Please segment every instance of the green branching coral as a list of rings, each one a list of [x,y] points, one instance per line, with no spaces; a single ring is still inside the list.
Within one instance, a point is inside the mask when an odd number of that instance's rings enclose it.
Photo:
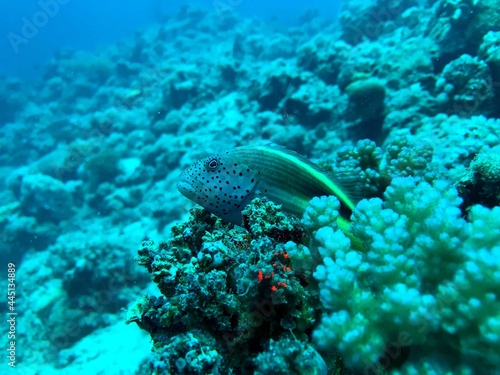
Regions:
[[[499,369],[500,361],[497,350],[500,344],[500,308],[498,279],[500,280],[500,207],[495,207],[491,209],[478,205],[472,207],[469,216],[470,223],[467,228],[467,238],[460,249],[465,257],[463,263],[457,269],[452,279],[440,286],[437,295],[437,299],[441,304],[442,328],[451,335],[457,335],[462,354],[463,362],[473,368],[480,367],[488,372]]]
[[[366,139],[358,141],[355,147],[344,147],[339,150],[336,156],[336,165],[333,171],[340,173],[355,173],[359,175],[362,182],[362,188],[365,193],[371,196],[376,195],[379,190],[384,188],[384,179],[381,174],[382,150],[376,146],[375,142]]]
[[[321,166],[339,176],[347,176],[356,183],[346,186],[351,191],[355,192],[356,197],[363,198],[381,196],[393,178],[410,176],[430,182],[443,177],[445,173],[441,166],[433,158],[433,149],[428,143],[424,143],[416,145],[411,143],[406,137],[396,137],[382,149],[372,141],[366,139],[358,141],[356,145],[343,147],[335,154],[335,163],[331,165],[325,161],[320,162]]]
[[[352,250],[348,239],[332,225],[319,229],[315,236],[323,261],[314,274],[320,285],[320,298],[326,313],[313,333],[314,341],[320,351],[339,350],[346,364],[351,368],[374,374],[388,369],[391,373],[405,373],[413,368],[440,368],[443,372],[457,369],[472,372],[482,369],[488,372],[499,367],[498,356],[493,354],[500,343],[500,303],[498,299],[500,232],[498,222],[499,206],[491,210],[481,206],[472,207],[468,222],[462,218],[458,193],[447,181],[437,180],[431,183],[411,177],[399,177],[392,180],[384,195],[384,200],[377,198],[361,201],[354,212],[352,228],[355,235],[364,241],[367,251],[363,253]],[[395,369],[403,364],[401,372]],[[478,361],[480,353],[483,359]]]
[[[475,204],[481,204],[491,208],[500,205],[500,154],[497,152],[481,152],[475,157],[466,173],[457,186],[460,193],[464,200],[463,205],[465,209]]]
[[[340,208],[340,202],[336,197],[332,196],[327,197],[323,196],[321,197],[315,197],[310,201],[302,218],[301,222],[310,232],[314,232],[323,227],[328,226],[335,222]]]
[[[465,220],[461,218],[461,212],[459,208],[461,201],[456,190],[450,187],[446,181],[436,181],[431,185],[425,182],[417,183],[414,178],[398,178],[393,181],[384,194],[385,202],[379,199],[363,200],[357,207],[353,215],[352,231],[361,239],[367,242],[371,250],[370,265],[382,269],[380,284],[393,283],[401,278],[409,285],[416,288],[426,288],[436,284],[437,280],[450,277],[464,257],[455,250],[465,238],[464,228]],[[419,269],[419,274],[414,273],[414,269]]]
[[[410,143],[407,138],[398,137],[387,145],[384,172],[389,178],[413,176],[428,181],[432,181],[438,178],[441,174],[437,163],[433,163],[433,149],[430,144],[426,143],[417,146]]]

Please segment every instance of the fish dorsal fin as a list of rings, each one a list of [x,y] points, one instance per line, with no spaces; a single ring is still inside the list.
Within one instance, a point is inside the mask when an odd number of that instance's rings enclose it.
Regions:
[[[319,168],[319,166],[309,160],[309,159],[302,155],[297,152],[287,148],[284,146],[277,144],[273,142],[269,142],[262,145],[257,145],[257,147],[262,147],[276,150],[288,155],[295,157],[300,160],[308,163],[314,165]]]

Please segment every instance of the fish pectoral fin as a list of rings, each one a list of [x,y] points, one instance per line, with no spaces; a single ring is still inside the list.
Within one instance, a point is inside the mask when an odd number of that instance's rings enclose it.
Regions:
[[[325,172],[326,176],[335,183],[335,185],[343,191],[345,195],[347,195],[354,204],[355,205],[362,199],[366,198],[366,189],[363,176],[361,175],[362,171],[354,170],[340,170],[342,171]]]

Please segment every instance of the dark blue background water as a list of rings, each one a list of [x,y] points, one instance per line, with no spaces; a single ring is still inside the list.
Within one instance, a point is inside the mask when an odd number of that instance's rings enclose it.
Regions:
[[[183,4],[198,4],[209,11],[216,12],[216,1],[220,4],[234,4],[234,11],[244,18],[254,16],[266,19],[276,16],[283,25],[293,24],[307,10],[313,8],[318,9],[322,17],[329,19],[335,18],[340,7],[341,0],[310,0],[306,2],[285,0],[204,0],[197,1],[175,0],[108,0],[104,1],[90,0],[0,0],[0,49],[2,57],[0,61],[0,74],[28,79],[36,78],[43,70],[43,66],[56,50],[63,48],[94,50],[102,46],[132,36],[136,30],[161,21],[174,12]],[[36,28],[36,35],[25,38],[20,44],[17,36],[24,38],[23,30],[26,20],[44,25]],[[51,3],[54,15],[44,16],[38,12],[48,13],[42,9],[44,4]],[[54,8],[55,1],[59,9]]]

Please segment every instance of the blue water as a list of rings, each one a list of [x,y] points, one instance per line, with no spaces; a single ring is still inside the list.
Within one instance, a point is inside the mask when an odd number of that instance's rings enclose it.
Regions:
[[[283,25],[293,24],[308,9],[317,9],[324,18],[336,18],[342,1],[311,0],[306,3],[281,0],[274,1],[226,0],[203,0],[197,1],[175,0],[138,0],[130,1],[108,0],[104,6],[101,1],[63,0],[24,0],[16,3],[4,0],[0,2],[0,50],[3,56],[0,60],[0,74],[25,79],[37,78],[43,70],[43,66],[57,50],[67,48],[93,51],[101,47],[133,36],[137,30],[146,28],[152,24],[164,21],[181,6],[187,4],[197,4],[209,11],[217,12],[217,7],[231,6],[241,17],[259,17],[263,19],[275,19]]]

